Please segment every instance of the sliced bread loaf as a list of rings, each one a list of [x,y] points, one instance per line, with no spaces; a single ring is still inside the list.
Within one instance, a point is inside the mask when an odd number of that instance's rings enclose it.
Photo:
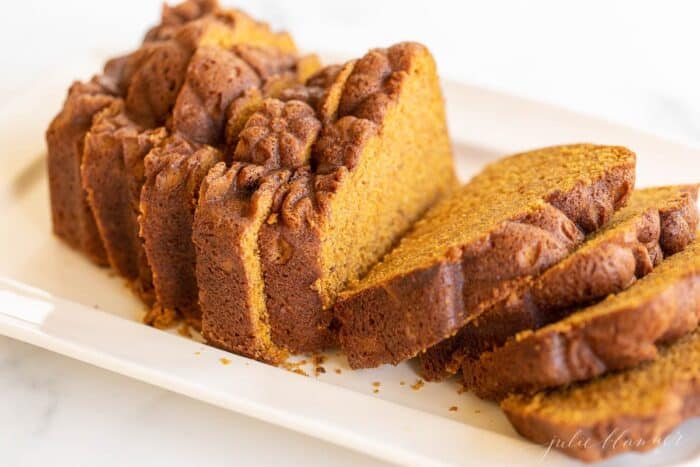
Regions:
[[[508,157],[490,165],[455,194],[440,202],[426,214],[389,254],[356,285],[342,294],[334,309],[340,326],[340,342],[353,368],[370,367],[385,363],[396,363],[414,356],[457,332],[469,317],[477,314],[489,303],[495,302],[503,292],[501,285],[516,278],[539,273],[569,255],[584,239],[584,234],[594,232],[609,221],[615,211],[626,203],[634,183],[635,155],[626,148],[581,144],[546,148]]]
[[[595,305],[577,312],[560,321],[534,331],[523,331],[502,346],[480,355],[478,359],[464,360],[463,371],[465,386],[483,398],[500,399],[510,393],[529,392],[589,379],[611,370],[625,369],[657,357],[658,344],[672,341],[694,329],[700,317],[700,240],[694,240],[685,250],[668,258],[649,274],[621,293],[614,295]]]
[[[628,205],[616,213],[609,224],[589,237],[583,245],[565,259],[538,276],[518,279],[509,285],[509,293],[466,324],[456,335],[443,341],[421,355],[422,373],[427,380],[436,380],[458,371],[464,358],[477,358],[479,354],[504,344],[508,338],[523,330],[538,328],[560,319],[577,308],[600,300],[611,294],[620,292],[648,273],[667,255],[671,255],[683,249],[693,239],[698,224],[697,199],[697,186],[650,188],[633,192]]]
[[[628,451],[648,451],[664,444],[666,436],[685,419],[700,415],[700,330],[696,330],[669,346],[661,348],[657,359],[630,370],[601,377],[591,381],[533,395],[512,395],[501,401],[501,407],[512,424],[520,434],[531,440],[588,462],[596,461]]]

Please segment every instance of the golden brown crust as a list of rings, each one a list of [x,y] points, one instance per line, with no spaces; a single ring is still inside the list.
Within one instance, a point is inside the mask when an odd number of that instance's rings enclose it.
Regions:
[[[592,378],[608,371],[628,368],[656,357],[658,344],[671,341],[696,328],[700,315],[700,242],[694,241],[685,250],[670,257],[648,275],[620,294],[609,297],[599,304],[576,313],[561,321],[534,331],[524,331],[501,347],[481,354],[478,360],[464,360],[463,371],[465,385],[482,398],[500,399],[512,392],[530,392]]]
[[[269,169],[282,168],[297,168],[309,163],[311,152],[311,148],[320,130],[321,124],[311,107],[302,101],[294,100],[284,102],[277,99],[266,99],[255,113],[251,116],[238,136],[238,142],[234,154],[234,160],[253,163]]]
[[[230,51],[217,47],[202,47],[197,50],[188,64],[187,78],[178,95],[172,115],[172,128],[194,142],[205,144],[216,144],[223,140],[226,112],[231,103],[249,89],[259,87],[261,83],[260,77],[246,62]]]
[[[339,118],[350,115],[380,123],[400,88],[400,83],[410,68],[413,57],[424,49],[423,45],[407,42],[385,49],[378,49],[372,50],[355,63],[345,85],[345,89],[339,103],[338,112]]]
[[[455,336],[445,340],[421,355],[423,375],[427,380],[438,380],[458,371],[464,358],[478,358],[479,354],[504,344],[508,338],[525,329],[535,329],[563,318],[578,307],[587,305],[625,289],[652,270],[662,259],[663,254],[670,255],[682,250],[691,241],[698,222],[696,205],[697,191],[689,187],[661,187],[634,192],[629,206],[615,215],[610,223],[565,260],[536,277],[523,277],[503,286],[504,292],[501,297],[463,327]]]

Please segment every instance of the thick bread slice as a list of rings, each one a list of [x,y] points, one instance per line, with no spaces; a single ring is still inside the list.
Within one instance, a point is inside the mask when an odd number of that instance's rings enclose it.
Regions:
[[[628,205],[616,213],[609,224],[591,236],[584,244],[568,257],[538,276],[530,276],[515,280],[509,287],[509,294],[470,321],[454,336],[443,341],[421,355],[423,375],[427,380],[436,380],[458,371],[464,358],[477,358],[479,354],[504,344],[508,338],[523,330],[538,328],[562,318],[579,307],[588,305],[627,288],[661,262],[663,256],[677,253],[693,240],[698,223],[697,200],[697,186],[650,188],[633,192]]]
[[[70,88],[62,109],[52,121],[46,133],[48,152],[47,160],[53,229],[54,233],[73,247],[84,253],[95,263],[102,266],[108,266],[107,257],[82,186],[80,173],[85,135],[92,125],[93,116],[116,101],[115,90],[105,85],[106,80],[98,76],[86,83],[76,82]]]
[[[370,367],[385,363],[396,364],[425,350],[457,332],[469,317],[477,314],[507,290],[500,290],[501,285],[516,278],[539,273],[569,255],[584,239],[584,234],[595,231],[610,220],[614,211],[626,203],[634,183],[635,154],[625,148],[584,144],[545,148],[508,157],[488,166],[455,194],[440,202],[426,214],[389,254],[354,288],[342,294],[335,308],[340,327],[340,342],[353,368]]]
[[[193,227],[193,240],[196,250],[196,280],[200,287],[199,298],[202,311],[202,332],[208,343],[244,355],[260,360],[275,363],[284,358],[285,352],[272,343],[265,303],[264,288],[257,244],[257,235],[261,225],[267,217],[275,193],[290,176],[290,171],[286,169],[267,171],[263,166],[236,161],[228,170],[224,163],[217,164],[209,173],[202,184]]]
[[[293,351],[301,352],[322,350],[336,342],[332,321],[332,307],[338,293],[367,272],[432,204],[457,187],[444,110],[444,105],[434,60],[425,46],[415,43],[400,43],[385,49],[373,49],[355,63],[342,90],[337,89],[327,107],[338,109],[326,113],[337,117],[337,121],[326,122],[312,153],[312,172],[295,182],[273,208],[272,219],[261,227],[260,242],[268,308],[275,342]]]
[[[500,399],[510,393],[530,392],[592,378],[611,370],[625,369],[657,357],[657,344],[672,341],[694,329],[700,317],[700,240],[695,240],[685,250],[666,259],[656,269],[623,292],[609,297],[598,304],[573,314],[563,320],[534,331],[523,331],[500,347],[482,354],[478,360],[464,360],[463,371],[465,385],[481,398]]]
[[[700,415],[700,331],[696,330],[669,346],[661,348],[657,359],[630,370],[605,376],[583,383],[548,392],[541,392],[532,396],[512,395],[501,401],[501,407],[512,424],[521,435],[533,441],[564,452],[569,455],[589,462],[596,461],[628,451],[647,451],[662,445],[667,435],[685,419]]]
[[[195,328],[199,328],[201,319],[195,275],[195,251],[192,241],[192,224],[201,182],[215,164],[224,160],[222,152],[210,146],[193,143],[180,136],[173,136],[164,144],[153,149],[145,159],[146,180],[141,192],[139,225],[149,266],[152,271],[156,303],[144,321],[159,328],[170,324],[176,316],[181,316]]]

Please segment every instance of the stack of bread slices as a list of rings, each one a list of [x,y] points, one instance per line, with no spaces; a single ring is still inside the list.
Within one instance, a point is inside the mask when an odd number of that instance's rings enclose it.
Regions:
[[[359,282],[342,294],[336,304],[340,342],[353,368],[367,368],[420,356],[423,376],[433,382],[460,373],[465,387],[480,397],[498,401],[518,432],[539,443],[549,444],[583,460],[597,460],[628,450],[647,450],[663,444],[663,437],[685,418],[700,414],[696,401],[700,394],[700,368],[694,356],[700,349],[700,241],[696,240],[698,226],[697,185],[634,189],[635,156],[624,148],[573,144],[510,156],[488,166],[461,189],[432,208],[400,243]]]
[[[663,435],[685,418],[698,413],[700,332],[700,243],[695,240],[698,226],[697,186],[671,186],[634,190],[636,155],[624,147],[583,144],[549,147],[502,158],[460,187],[456,180],[438,75],[430,52],[418,43],[401,43],[341,64],[322,66],[315,55],[298,55],[292,38],[235,10],[222,10],[214,0],[192,0],[164,9],[161,23],[149,31],[138,50],[109,61],[100,75],[72,86],[63,107],[47,131],[50,193],[55,234],[99,264],[119,272],[148,306],[145,322],[164,327],[181,318],[197,328],[210,344],[269,363],[282,363],[289,353],[318,352],[340,344],[352,368],[367,368],[420,356],[424,378],[435,381],[458,373],[478,396],[498,400],[520,434],[540,442],[582,431],[595,442],[563,446],[568,453],[592,461],[624,450],[653,448],[650,438]],[[630,442],[610,444],[598,442],[613,428],[625,429]]]

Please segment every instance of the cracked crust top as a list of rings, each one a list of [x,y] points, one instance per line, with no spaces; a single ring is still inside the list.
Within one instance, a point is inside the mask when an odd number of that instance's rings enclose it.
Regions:
[[[295,100],[284,102],[277,99],[267,99],[262,103],[261,108],[252,115],[248,120],[240,134],[238,143],[234,152],[234,160],[238,161],[255,163],[268,169],[287,168],[293,169],[308,164],[311,156],[311,148],[321,128],[321,122],[317,119],[313,110],[308,104]]]

